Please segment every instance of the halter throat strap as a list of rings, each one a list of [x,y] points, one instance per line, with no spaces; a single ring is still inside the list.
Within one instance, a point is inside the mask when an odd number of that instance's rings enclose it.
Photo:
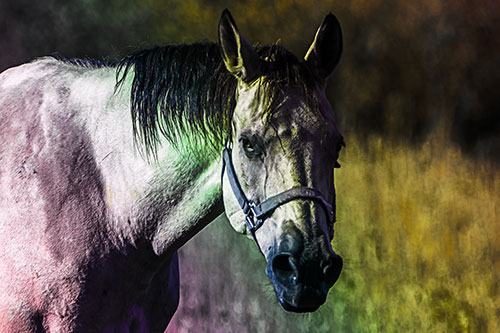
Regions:
[[[264,222],[274,211],[278,207],[294,200],[304,199],[313,201],[319,204],[323,208],[329,223],[330,233],[332,233],[333,227],[335,220],[335,213],[333,208],[319,191],[315,189],[306,187],[294,187],[269,198],[258,204],[247,198],[239,182],[233,166],[231,154],[231,148],[227,144],[223,151],[223,157],[222,178],[226,169],[229,182],[233,192],[238,202],[246,217],[246,226],[255,239],[255,232],[262,226]]]

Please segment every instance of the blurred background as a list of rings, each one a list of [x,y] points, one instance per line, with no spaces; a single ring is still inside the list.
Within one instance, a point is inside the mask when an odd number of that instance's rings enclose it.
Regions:
[[[342,168],[336,172],[338,219],[333,247],[344,257],[345,269],[324,306],[313,314],[298,315],[284,312],[275,300],[271,286],[264,272],[265,262],[252,242],[234,232],[224,218],[216,220],[181,249],[181,304],[167,332],[324,332],[435,331],[439,332],[500,331],[500,92],[500,2],[482,0],[434,0],[412,1],[397,0],[279,1],[249,0],[239,2],[187,0],[100,1],[96,0],[0,0],[0,71],[44,55],[59,54],[71,57],[116,60],[132,52],[155,45],[209,40],[216,41],[218,20],[225,6],[230,9],[241,31],[251,42],[263,44],[279,42],[300,57],[304,55],[325,15],[332,11],[341,22],[344,35],[344,53],[338,68],[330,80],[327,93],[336,113],[338,125],[346,138],[347,146],[341,155]]]

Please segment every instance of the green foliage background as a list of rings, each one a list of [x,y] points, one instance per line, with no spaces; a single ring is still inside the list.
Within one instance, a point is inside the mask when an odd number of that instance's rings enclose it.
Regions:
[[[46,1],[0,0],[0,70],[28,61],[34,57],[55,53],[68,56],[115,60],[133,51],[155,45],[216,39],[216,28],[222,8],[229,7],[240,29],[251,42],[272,43],[279,41],[299,56],[304,54],[324,16],[331,11],[340,19],[344,33],[344,53],[338,69],[330,81],[327,91],[348,144],[341,157],[342,168],[336,173],[338,217],[334,246],[345,259],[345,268],[326,305],[314,314],[300,315],[283,312],[276,301],[264,271],[265,264],[252,242],[234,233],[224,219],[215,220],[180,251],[182,292],[181,306],[169,328],[168,332],[400,332],[407,331],[500,332],[500,186],[498,162],[500,155],[500,72],[498,64],[500,57],[500,3],[495,1],[465,0],[454,1],[436,0],[412,1],[397,0],[281,1],[250,0],[236,2],[187,0],[181,1],[151,0],[138,1],[116,0]]]

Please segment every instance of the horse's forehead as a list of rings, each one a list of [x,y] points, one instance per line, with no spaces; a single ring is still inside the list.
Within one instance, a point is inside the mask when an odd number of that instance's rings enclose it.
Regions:
[[[277,127],[280,132],[287,132],[294,129],[301,132],[315,133],[320,132],[324,135],[330,136],[338,134],[336,128],[332,109],[325,97],[318,93],[318,102],[315,110],[307,104],[305,96],[301,96],[295,89],[289,89],[280,97],[275,110],[269,111],[266,105],[267,101],[265,96],[268,92],[257,85],[249,87],[242,87],[239,92],[238,104],[237,109],[241,110],[235,114],[235,118],[239,121],[240,127],[249,129],[260,130],[270,129],[268,120],[273,121],[273,128]]]
[[[235,120],[239,123],[241,127],[255,126],[262,122],[262,116],[264,112],[264,99],[262,95],[257,93],[259,89],[258,85],[254,85],[250,87],[245,86],[240,84],[238,90],[238,102],[236,107],[236,111],[234,116]]]
[[[288,136],[304,142],[321,142],[334,139],[339,135],[333,119],[333,111],[329,105],[320,106],[316,106],[317,109],[307,105],[304,100],[299,99],[295,99],[291,95],[272,115],[270,120],[273,125],[273,130],[277,130],[278,137],[284,137]]]

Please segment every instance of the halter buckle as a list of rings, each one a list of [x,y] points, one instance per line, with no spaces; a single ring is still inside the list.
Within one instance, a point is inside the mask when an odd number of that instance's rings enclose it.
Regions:
[[[255,210],[256,204],[252,201],[251,201],[247,204],[249,205],[249,209],[245,215],[246,215],[246,224],[248,229],[252,234],[260,227],[262,223],[261,219],[257,218],[257,214]]]

